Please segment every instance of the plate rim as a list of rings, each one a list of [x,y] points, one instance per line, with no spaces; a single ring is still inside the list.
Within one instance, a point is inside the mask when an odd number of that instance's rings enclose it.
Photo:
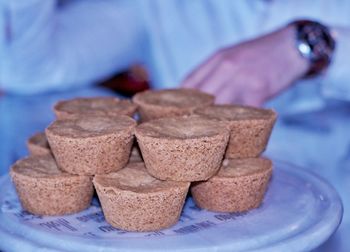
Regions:
[[[290,162],[276,159],[272,159],[275,169],[281,170],[293,176],[306,176],[309,182],[311,178],[311,183],[317,182],[317,188],[321,188],[323,193],[326,192],[328,196],[336,200],[332,202],[333,208],[332,216],[334,217],[331,222],[322,219],[312,225],[302,232],[279,241],[273,241],[272,246],[270,243],[257,246],[258,247],[247,250],[240,250],[243,251],[291,251],[297,245],[300,250],[300,242],[305,244],[305,250],[313,249],[317,247],[327,240],[336,230],[341,223],[343,212],[343,205],[340,196],[333,186],[325,179],[321,176],[312,171],[301,167]],[[24,237],[20,232],[16,232],[15,235],[23,239],[29,243],[37,245],[39,249],[41,245],[47,249],[51,249],[49,245],[49,241],[42,243],[42,240],[32,240],[27,237]],[[229,241],[220,245],[220,251],[228,251],[232,250]],[[80,242],[84,239],[78,236],[73,238],[67,234],[62,234],[62,238],[69,236],[74,243],[75,244]],[[9,231],[1,224],[5,221],[0,221],[0,238],[7,234],[6,231]],[[201,236],[198,236],[199,232],[194,234],[188,234],[194,237],[201,237],[200,242],[205,245],[205,235]],[[7,174],[0,177],[0,185],[10,178],[11,177]],[[33,229],[33,232],[39,234],[46,231],[39,230],[28,226],[25,229]],[[167,240],[179,240],[179,236],[166,236]],[[316,232],[319,230],[320,226],[329,231],[327,232]],[[4,220],[4,216],[0,213],[0,220]],[[91,249],[96,248],[97,247],[90,244]],[[221,223],[220,225],[229,225],[229,223]],[[53,233],[51,236],[48,240],[52,239]],[[302,242],[307,239],[308,242]],[[107,248],[106,251],[110,251]],[[113,250],[114,251],[120,251],[118,250]],[[57,251],[53,248],[54,251]]]

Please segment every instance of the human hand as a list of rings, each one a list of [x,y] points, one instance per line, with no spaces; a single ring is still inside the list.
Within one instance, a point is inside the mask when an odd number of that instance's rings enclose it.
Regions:
[[[218,51],[193,71],[183,82],[181,86],[187,88],[195,88],[215,95],[218,103],[238,103],[256,106],[261,106],[264,102],[280,93],[287,88],[296,80],[301,77],[307,72],[309,65],[308,61],[300,56],[295,44],[295,32],[293,26],[288,26],[274,32],[250,41],[245,42],[234,46],[222,49]]]

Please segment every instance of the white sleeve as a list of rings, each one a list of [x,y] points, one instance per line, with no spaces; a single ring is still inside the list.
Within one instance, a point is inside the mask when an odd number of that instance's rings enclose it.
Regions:
[[[0,0],[0,90],[16,93],[34,93],[43,91],[64,89],[79,85],[86,85],[109,76],[118,71],[137,61],[142,61],[142,38],[144,34],[142,18],[139,14],[137,2],[133,1],[111,0],[74,0],[66,1],[61,5],[55,0]]]
[[[324,96],[328,98],[332,98],[350,101],[350,73],[349,69],[350,63],[350,25],[347,27],[339,28],[334,28],[333,30],[335,34],[336,46],[332,62],[322,79],[321,87],[321,91]]]

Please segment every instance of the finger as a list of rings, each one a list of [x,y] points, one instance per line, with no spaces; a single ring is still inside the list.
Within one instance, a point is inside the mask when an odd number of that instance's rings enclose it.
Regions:
[[[221,89],[225,88],[225,83],[228,81],[226,80],[230,77],[222,75],[222,70],[221,72],[220,66],[217,66],[212,72],[206,79],[201,81],[198,85],[197,88],[204,92],[209,93],[217,96]]]
[[[206,79],[211,74],[213,70],[220,61],[219,59],[220,59],[219,53],[214,54],[214,55],[194,69],[185,79],[182,83],[181,86],[185,87],[194,88],[199,88],[200,85],[202,81]]]
[[[237,104],[248,105],[258,107],[262,106],[266,100],[266,97],[261,94],[263,93],[257,92],[249,91],[243,86],[245,85],[240,84],[236,81],[237,82],[227,81],[217,93],[216,98],[216,103],[221,104],[228,104],[232,103]]]
[[[256,107],[260,107],[264,104],[265,100],[261,95],[252,93],[246,93],[242,98],[242,103],[245,105],[253,106]]]
[[[230,92],[226,90],[222,90],[216,97],[216,104],[228,104],[235,103],[235,96]]]
[[[225,83],[225,84],[218,92],[216,98],[216,103],[219,104],[225,104],[240,103],[241,101],[239,100],[240,94],[240,89],[231,87],[232,82],[230,81],[229,81]]]
[[[235,76],[235,71],[236,71],[232,63],[231,62],[227,63],[226,61],[221,61],[212,71],[212,72],[204,81],[203,79],[201,83],[199,83],[198,88],[203,91],[206,92],[210,93],[214,95],[218,95],[222,89],[228,90],[236,88],[235,87],[235,85],[236,81],[234,81],[232,76]]]

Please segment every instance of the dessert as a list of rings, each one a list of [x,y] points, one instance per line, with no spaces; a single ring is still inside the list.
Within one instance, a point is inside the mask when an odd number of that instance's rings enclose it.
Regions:
[[[107,173],[121,169],[127,164],[129,157],[133,141],[133,132],[137,122],[128,116],[100,117],[96,116],[86,116],[81,118],[62,120],[58,120],[52,123],[46,130],[46,134],[53,154],[59,167],[63,170],[73,174],[81,174],[90,175]]]
[[[272,161],[258,157],[265,149],[276,119],[276,113],[272,110],[235,105],[213,105],[214,97],[196,90],[188,89],[171,89],[158,91],[147,91],[134,95],[133,102],[110,97],[80,98],[58,102],[54,108],[58,119],[48,126],[44,133],[39,133],[31,137],[27,142],[28,148],[32,156],[18,161],[12,166],[10,173],[17,190],[23,208],[34,214],[47,215],[60,215],[78,212],[88,207],[93,194],[93,184],[97,192],[106,221],[114,227],[128,231],[155,231],[170,227],[178,221],[191,183],[191,192],[194,200],[198,207],[217,212],[243,212],[260,206],[272,174]],[[142,122],[139,126],[132,117],[138,106]]]
[[[115,97],[94,97],[92,98],[77,98],[58,102],[54,107],[54,111],[58,119],[65,119],[72,118],[86,114],[92,116],[104,116],[108,117],[111,116],[126,115],[132,117],[137,110],[137,106],[130,101],[126,99],[122,100]]]
[[[93,195],[92,177],[88,176],[83,176],[73,175],[59,170],[54,160],[51,155],[33,156],[17,161],[10,170],[10,174],[15,185],[22,207],[29,212],[38,215],[60,215],[69,214],[81,211],[89,206]]]
[[[198,91],[194,89],[169,89],[167,90],[150,90],[143,92],[138,93],[132,98],[133,102],[139,106],[138,110],[140,117],[143,122],[159,118],[176,116],[187,115],[191,114],[195,109],[203,107],[208,106],[214,103],[214,96]]]
[[[50,146],[49,146],[45,133],[41,132],[34,134],[33,136],[28,139],[27,144],[28,149],[30,154],[33,155],[44,155],[51,154]]]
[[[204,208],[211,211],[224,212],[241,212],[256,208],[261,204],[268,185],[268,183],[272,173],[272,163],[270,160],[262,158],[250,158],[248,159],[226,159],[218,173],[207,181],[194,183],[191,188],[192,195],[195,202],[200,208]]]
[[[221,123],[205,118],[192,116],[188,117],[182,117],[164,118],[140,124],[135,130],[135,134],[148,172],[153,176],[162,180],[187,181],[195,181],[206,180],[215,174],[219,169],[229,137],[229,129]]]
[[[227,123],[231,129],[230,138],[226,153],[226,158],[242,158],[257,157],[265,150],[274,124],[276,120],[276,113],[270,109],[263,109],[245,106],[233,105],[214,105],[199,109],[194,112],[196,114]]]
[[[135,162],[136,163],[130,163],[122,170],[108,174],[95,176],[93,182],[100,200],[106,220],[113,226],[124,230],[133,231],[154,231],[169,227],[177,222],[181,213],[190,183],[186,182],[162,181],[150,176],[145,169],[144,164]]]

